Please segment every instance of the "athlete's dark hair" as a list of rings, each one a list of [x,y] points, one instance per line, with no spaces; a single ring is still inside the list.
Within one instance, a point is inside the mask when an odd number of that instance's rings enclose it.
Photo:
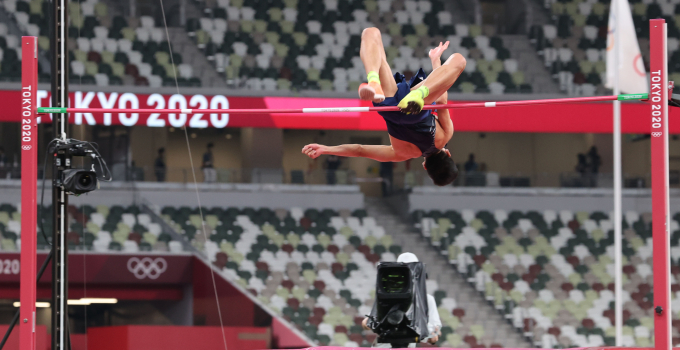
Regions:
[[[459,172],[452,158],[445,152],[440,150],[440,151],[433,155],[425,158],[425,167],[428,174],[436,185],[441,186],[445,186],[451,184],[457,177]]]

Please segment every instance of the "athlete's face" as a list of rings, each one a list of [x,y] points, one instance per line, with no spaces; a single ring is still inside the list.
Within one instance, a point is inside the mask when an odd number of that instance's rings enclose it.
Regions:
[[[451,154],[449,150],[445,148],[441,150],[446,153],[450,158],[451,156]],[[425,162],[424,160],[422,164],[424,169],[427,170],[425,163]]]

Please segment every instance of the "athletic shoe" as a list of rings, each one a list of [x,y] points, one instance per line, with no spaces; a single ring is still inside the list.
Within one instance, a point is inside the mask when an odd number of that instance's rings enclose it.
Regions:
[[[414,90],[408,94],[399,102],[398,106],[403,113],[410,114],[416,114],[421,112],[424,106],[424,102],[423,95],[420,91]]]
[[[361,100],[369,100],[378,103],[385,101],[385,96],[380,84],[374,81],[367,83],[362,83],[359,87],[358,92]]]

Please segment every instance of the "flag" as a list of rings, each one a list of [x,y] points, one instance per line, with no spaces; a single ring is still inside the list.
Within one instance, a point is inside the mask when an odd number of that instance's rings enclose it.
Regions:
[[[630,6],[627,0],[612,0],[611,2],[608,26],[607,48],[606,57],[606,82],[605,86],[609,88],[614,88],[615,80],[615,74],[619,74],[619,87],[622,93],[649,93],[648,81],[637,38],[632,18]],[[619,69],[614,68],[614,42],[617,30],[621,31],[618,37],[620,38],[619,49]],[[617,7],[621,7],[617,10],[621,18],[616,19]]]

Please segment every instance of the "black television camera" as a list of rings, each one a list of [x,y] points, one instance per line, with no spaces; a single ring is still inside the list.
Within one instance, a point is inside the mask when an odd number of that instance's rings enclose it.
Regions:
[[[421,262],[402,263],[396,262],[381,262],[377,268],[376,301],[368,318],[367,326],[378,335],[378,343],[390,343],[393,348],[402,347],[407,347],[409,343],[416,343],[429,336],[428,327],[428,307],[426,289],[426,278],[425,265]]]

